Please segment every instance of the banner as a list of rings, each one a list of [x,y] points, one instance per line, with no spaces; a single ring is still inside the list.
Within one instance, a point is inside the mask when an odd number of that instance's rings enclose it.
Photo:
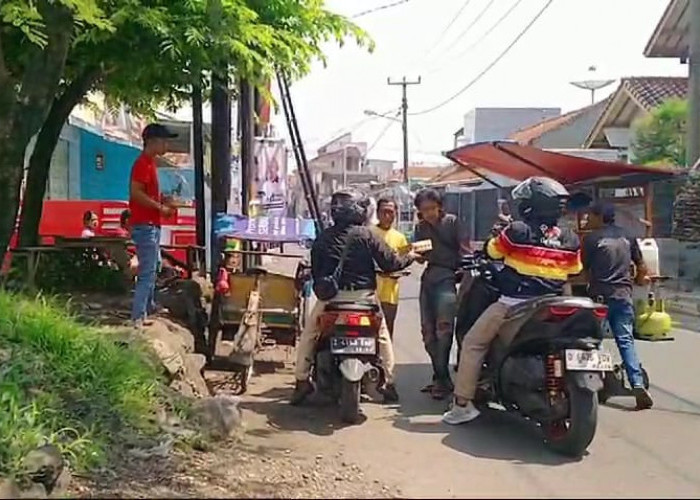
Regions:
[[[271,215],[282,215],[286,206],[287,194],[286,184],[287,172],[287,155],[284,140],[257,139],[255,143],[255,170],[252,188],[251,200],[261,205],[264,213]]]
[[[315,239],[316,234],[314,221],[310,219],[291,218],[268,216],[251,218],[239,215],[218,213],[216,217],[214,229],[217,238],[226,237],[252,241],[283,242],[301,242]]]

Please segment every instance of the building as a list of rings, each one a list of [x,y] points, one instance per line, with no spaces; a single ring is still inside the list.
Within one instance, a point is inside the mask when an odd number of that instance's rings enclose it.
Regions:
[[[317,156],[308,161],[309,169],[322,210],[326,210],[331,194],[343,186],[362,185],[388,181],[392,175],[395,161],[368,158],[368,146],[366,142],[354,142],[351,133],[346,133],[324,145],[317,150]],[[304,199],[301,183],[295,183],[295,193],[289,194],[292,199],[296,200],[296,214],[302,206],[297,202]]]
[[[594,125],[608,104],[608,98],[595,104],[535,123],[511,133],[507,138],[520,144],[532,146],[543,149],[553,148],[558,149],[578,149],[582,147]]]
[[[608,99],[605,107],[591,129],[583,144],[584,148],[603,149],[614,149],[618,151],[621,159],[629,161],[629,150],[632,139],[631,131],[635,121],[645,116],[653,109],[669,99],[674,98],[686,98],[688,90],[688,80],[684,77],[631,77],[621,79],[619,87]]]
[[[462,129],[455,134],[455,147],[485,141],[504,140],[516,131],[551,118],[561,116],[561,108],[475,108],[467,113],[464,117],[464,123]]]

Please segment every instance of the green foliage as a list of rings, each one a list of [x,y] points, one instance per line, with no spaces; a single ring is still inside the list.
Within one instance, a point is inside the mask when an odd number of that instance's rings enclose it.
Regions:
[[[106,332],[78,324],[66,311],[66,307],[44,299],[32,300],[2,292],[0,296],[0,464],[0,475],[17,475],[21,470],[21,460],[30,450],[47,443],[57,445],[77,469],[82,470],[102,462],[107,456],[107,451],[120,435],[131,432],[153,433],[154,429],[151,420],[159,402],[159,374],[155,364],[142,348],[135,346],[121,347],[111,340]]]
[[[633,124],[633,136],[632,151],[636,162],[646,165],[685,166],[687,122],[688,116],[688,100],[676,99],[670,99],[659,106],[650,113]]]
[[[50,293],[73,292],[99,292],[122,293],[126,292],[126,282],[123,273],[114,262],[110,260],[104,250],[96,249],[74,249],[69,248],[46,254],[41,257],[35,278],[35,284],[38,289]],[[13,259],[13,263],[8,280],[8,289],[20,289],[27,281],[28,276],[26,256],[17,254]]]

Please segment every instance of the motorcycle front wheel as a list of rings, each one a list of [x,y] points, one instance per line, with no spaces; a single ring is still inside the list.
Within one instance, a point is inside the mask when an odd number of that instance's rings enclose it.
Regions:
[[[566,419],[550,423],[544,425],[545,434],[547,445],[554,451],[563,455],[577,458],[582,456],[594,438],[597,426],[598,404],[598,396],[596,392],[580,388],[571,382],[567,382],[567,392],[569,400],[569,415]]]
[[[361,393],[361,381],[351,382],[344,378],[341,381],[339,403],[341,420],[346,423],[351,424],[358,424],[361,419],[360,403]]]

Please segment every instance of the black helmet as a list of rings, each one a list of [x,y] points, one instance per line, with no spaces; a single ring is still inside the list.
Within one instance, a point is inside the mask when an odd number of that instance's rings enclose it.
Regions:
[[[370,203],[369,198],[361,192],[353,189],[341,189],[333,194],[331,198],[331,217],[335,225],[361,225],[366,223],[368,215],[368,210]]]
[[[562,214],[570,195],[567,189],[560,183],[553,179],[545,177],[531,177],[518,184],[512,191],[511,196],[518,204],[518,211],[525,220],[540,224],[555,225]]]

